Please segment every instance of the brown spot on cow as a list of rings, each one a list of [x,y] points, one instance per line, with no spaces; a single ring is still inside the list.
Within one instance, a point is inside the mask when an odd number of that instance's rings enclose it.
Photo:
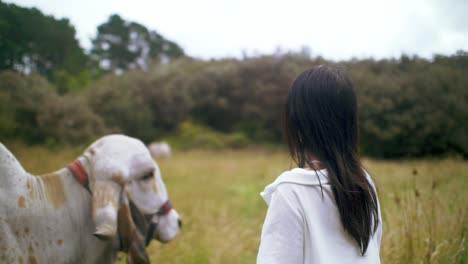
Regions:
[[[27,236],[29,233],[29,228],[27,227],[24,228],[24,232]]]
[[[57,240],[57,243],[60,247],[63,243],[63,240],[59,239],[61,240]]]
[[[29,256],[28,261],[29,264],[37,264],[37,261],[35,256]]]
[[[61,179],[58,175],[54,174],[47,174],[45,175],[41,175],[40,177],[42,180],[46,189],[47,197],[52,206],[56,209],[61,208],[65,202],[65,196],[63,183]]]
[[[18,237],[19,235],[19,231],[17,230],[15,230],[15,236]]]
[[[123,177],[120,175],[113,175],[111,179],[115,182],[121,186],[124,186],[126,182],[124,178],[125,177]]]
[[[34,194],[32,185],[31,181],[32,180],[28,178],[27,181],[27,187],[29,195],[32,198],[30,199],[34,198],[34,197],[33,193]]]
[[[23,264],[24,263],[23,258],[22,256],[19,256],[19,258],[18,262],[21,264]]]
[[[24,196],[20,196],[18,200],[18,206],[21,208],[25,208],[26,206],[26,200]]]

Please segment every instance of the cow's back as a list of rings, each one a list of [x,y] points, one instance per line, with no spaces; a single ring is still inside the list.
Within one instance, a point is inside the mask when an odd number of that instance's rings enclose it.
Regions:
[[[25,173],[24,169],[12,153],[0,142],[0,189],[5,189],[11,187],[14,183],[16,177],[21,177],[21,175]]]

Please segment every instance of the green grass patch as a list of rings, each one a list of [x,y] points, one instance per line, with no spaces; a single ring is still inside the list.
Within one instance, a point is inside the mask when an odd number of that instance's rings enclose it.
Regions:
[[[250,148],[235,150],[175,150],[171,159],[159,161],[159,163],[171,200],[183,219],[184,227],[179,236],[171,243],[163,244],[153,241],[148,249],[153,263],[221,263],[226,264],[255,263],[263,221],[267,208],[259,192],[283,171],[291,168],[292,163],[286,152],[279,149],[255,149]],[[386,161],[365,159],[364,164],[375,179],[379,190],[383,219],[384,229],[381,255],[382,263],[465,263],[467,259],[467,234],[468,162],[460,160],[438,160]],[[84,148],[78,152],[76,148],[65,148],[61,150],[51,150],[41,147],[32,147],[20,144],[6,144],[28,171],[35,173],[43,173],[56,170],[74,159]]]

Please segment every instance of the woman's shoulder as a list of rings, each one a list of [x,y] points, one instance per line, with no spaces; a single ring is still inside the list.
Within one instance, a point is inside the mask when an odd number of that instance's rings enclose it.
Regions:
[[[280,190],[284,193],[291,193],[295,189],[300,188],[303,186],[318,186],[328,184],[328,180],[326,170],[311,171],[300,168],[294,168],[296,169],[289,170],[282,173],[270,184],[266,186],[263,192],[261,192],[261,196],[262,196],[268,205],[274,193]]]
[[[324,184],[328,184],[328,178],[326,169],[320,170],[308,170],[301,168],[295,168],[290,170],[289,170],[282,173],[276,178],[274,182],[269,185],[285,185],[283,184],[290,185],[303,185],[312,186]]]

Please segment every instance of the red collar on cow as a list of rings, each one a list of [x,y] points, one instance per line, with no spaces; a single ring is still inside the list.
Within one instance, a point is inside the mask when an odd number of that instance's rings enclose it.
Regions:
[[[88,175],[80,160],[78,159],[67,165],[67,167],[72,173],[79,183],[89,191],[90,191],[89,184],[89,180]]]

